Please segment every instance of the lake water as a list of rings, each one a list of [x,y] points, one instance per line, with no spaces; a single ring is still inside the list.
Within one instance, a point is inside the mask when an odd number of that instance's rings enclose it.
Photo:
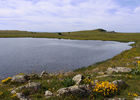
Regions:
[[[109,59],[125,50],[132,48],[129,46],[130,42],[128,43],[123,43],[111,41],[88,40],[71,40],[57,39],[37,38],[0,38],[0,78],[1,78],[17,74],[18,73],[23,73],[40,72],[44,70],[51,72],[68,71],[72,70],[86,66],[105,60]]]

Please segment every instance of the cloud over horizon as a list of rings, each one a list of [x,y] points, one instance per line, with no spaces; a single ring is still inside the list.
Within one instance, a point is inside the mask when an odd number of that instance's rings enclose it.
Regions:
[[[41,31],[54,32],[63,31],[88,30],[92,29],[103,28],[109,30],[113,30],[121,32],[140,32],[140,0],[0,0],[0,30],[20,30],[37,31]]]

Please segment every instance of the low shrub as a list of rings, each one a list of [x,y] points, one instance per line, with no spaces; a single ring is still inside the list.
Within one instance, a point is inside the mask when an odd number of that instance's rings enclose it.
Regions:
[[[92,97],[95,98],[104,97],[102,98],[107,97],[112,97],[118,94],[119,90],[117,86],[118,85],[116,85],[113,83],[111,83],[107,81],[95,82],[91,81],[89,85],[90,86],[91,94]]]
[[[9,77],[5,79],[1,81],[1,82],[5,84],[10,82],[12,78],[10,77]]]
[[[62,82],[62,83],[64,87],[68,87],[74,85],[76,83],[71,79],[73,78],[65,78]]]

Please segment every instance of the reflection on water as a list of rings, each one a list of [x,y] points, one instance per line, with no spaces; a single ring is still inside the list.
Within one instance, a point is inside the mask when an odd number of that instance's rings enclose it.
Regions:
[[[56,39],[36,38],[0,38],[0,76],[2,77],[6,77],[10,75],[13,75],[20,72],[24,73],[39,72],[43,70],[47,70],[49,72],[67,71],[72,70],[93,64],[94,63],[108,59],[114,56],[127,49],[128,49],[132,48],[128,45],[131,43],[124,43],[109,41],[88,40],[68,40],[60,39],[62,40]]]

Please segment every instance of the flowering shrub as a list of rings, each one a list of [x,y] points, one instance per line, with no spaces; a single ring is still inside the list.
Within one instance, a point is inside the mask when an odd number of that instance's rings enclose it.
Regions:
[[[118,93],[118,90],[117,85],[116,85],[113,83],[111,83],[107,81],[97,82],[95,83],[91,81],[90,88],[92,89],[92,93],[94,97],[102,96],[105,97],[111,97]]]
[[[10,82],[12,78],[10,77],[7,78],[1,81],[2,83],[6,83]]]
[[[138,61],[138,65],[137,68],[136,68],[132,70],[132,74],[139,75],[140,73],[140,61]]]
[[[140,96],[136,93],[130,93],[129,91],[128,96],[133,96],[135,97]]]

